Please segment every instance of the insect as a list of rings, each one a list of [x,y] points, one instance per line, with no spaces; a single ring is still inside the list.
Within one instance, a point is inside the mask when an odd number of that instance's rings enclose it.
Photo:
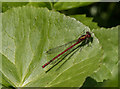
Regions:
[[[91,39],[91,33],[87,31],[85,35],[83,35],[76,40],[76,43],[75,43],[66,49],[62,52],[60,53],[51,60],[47,62],[47,63],[42,66],[42,68],[44,68],[56,59],[63,54],[74,47],[75,46],[85,40],[88,41],[89,39],[90,37]]]

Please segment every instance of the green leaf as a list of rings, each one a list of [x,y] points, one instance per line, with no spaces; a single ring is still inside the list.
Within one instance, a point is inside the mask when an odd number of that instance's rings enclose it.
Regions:
[[[74,8],[86,6],[91,4],[95,2],[94,1],[92,2],[58,2],[54,4],[54,7],[55,9],[60,11],[61,10],[66,10]]]
[[[0,89],[2,86],[2,74],[0,72]]]
[[[98,82],[103,82],[103,80],[112,79],[110,78],[114,76],[114,72],[112,71],[116,70],[115,68],[117,67],[114,67],[118,65],[118,30],[120,30],[120,26],[118,26],[116,27],[105,29],[106,28],[96,29],[92,31],[95,33],[99,40],[101,45],[102,45],[102,49],[104,50],[104,56],[103,60],[104,59],[102,63],[103,63],[98,71],[96,71],[96,73],[92,75],[92,79],[93,78]]]
[[[0,89],[2,88],[2,85],[0,85]]]
[[[118,81],[118,65],[117,65],[115,66],[114,67],[114,68],[112,72],[112,77],[110,77],[110,79],[104,82],[105,83],[101,86],[104,87],[118,87],[119,82]]]
[[[0,69],[0,70],[4,74],[3,76],[6,76],[6,79],[8,79],[8,82],[10,81],[10,83],[13,83],[16,84],[17,86],[18,82],[20,80],[17,73],[17,71],[15,65],[9,61],[5,56],[2,56],[2,69]],[[0,54],[1,55],[1,54]],[[6,75],[7,75],[7,76]],[[5,78],[4,78],[5,79]]]
[[[2,2],[2,12],[4,12],[10,9],[10,8],[23,6],[27,4],[29,2]]]
[[[71,15],[71,17],[73,17],[87,26],[92,30],[92,29],[96,29],[100,27],[97,25],[98,24],[92,21],[94,19],[90,17],[86,17],[86,15]]]
[[[12,85],[10,81],[8,81],[8,79],[3,75],[2,74],[0,71],[0,76],[1,74],[0,78],[1,76],[1,81],[0,85],[4,87],[10,87]]]
[[[48,9],[52,9],[52,6],[50,2],[28,2],[30,3],[26,5],[30,6],[41,7],[47,7]]]
[[[2,29],[0,29],[0,51],[2,48]],[[0,71],[0,89],[2,88],[2,73]],[[0,13],[0,28],[2,28],[2,15]],[[0,54],[0,69],[2,69],[2,56]],[[0,5],[1,7],[1,2]],[[0,12],[1,12],[1,11],[0,10]]]
[[[47,50],[56,46],[58,46],[79,38],[83,32],[84,31],[90,31],[88,27],[84,25],[80,22],[74,19],[64,15],[57,12],[51,11],[45,8],[37,8],[30,6],[32,7],[26,6],[28,7],[21,7],[12,9],[2,14],[2,20],[3,18],[2,25],[2,49],[0,49],[0,53],[2,57],[2,69],[0,69],[0,70],[12,86],[17,87],[78,87],[82,86],[82,85],[85,80],[85,78],[89,76],[95,72],[99,67],[101,55],[101,47],[98,40],[94,35],[92,32],[92,35],[93,39],[92,48],[87,46],[87,45],[84,46],[80,52],[80,47],[67,56],[62,62],[57,65],[51,70],[49,72],[45,73],[45,71],[51,67],[53,65],[48,65],[47,67],[43,69],[42,66],[44,64],[55,56],[57,55],[57,53],[52,55],[53,56],[48,56],[46,53]],[[66,63],[64,65],[60,66],[60,65],[64,63]]]

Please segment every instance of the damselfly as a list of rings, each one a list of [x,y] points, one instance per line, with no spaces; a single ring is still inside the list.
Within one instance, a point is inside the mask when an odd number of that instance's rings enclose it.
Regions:
[[[51,60],[47,62],[47,63],[42,66],[42,68],[44,68],[49,64],[59,57],[60,56],[64,54],[66,52],[71,49],[78,44],[84,41],[84,40],[88,41],[89,39],[90,37],[91,39],[91,33],[90,32],[86,32],[86,33],[87,34],[83,35],[76,40],[75,39],[76,43],[75,43],[62,52],[60,53]],[[49,51],[48,50],[48,52],[49,52]]]

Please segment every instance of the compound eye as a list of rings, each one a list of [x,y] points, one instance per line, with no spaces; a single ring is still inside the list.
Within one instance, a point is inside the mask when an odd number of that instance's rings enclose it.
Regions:
[[[86,32],[87,36],[87,37],[91,37],[91,36],[90,32]]]
[[[90,33],[89,35],[88,33],[88,37],[91,37]]]
[[[86,32],[86,34],[89,34],[89,32]]]

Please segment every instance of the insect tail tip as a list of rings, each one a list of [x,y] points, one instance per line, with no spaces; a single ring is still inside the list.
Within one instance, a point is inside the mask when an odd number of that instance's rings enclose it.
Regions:
[[[44,66],[43,64],[42,68],[46,67]]]

